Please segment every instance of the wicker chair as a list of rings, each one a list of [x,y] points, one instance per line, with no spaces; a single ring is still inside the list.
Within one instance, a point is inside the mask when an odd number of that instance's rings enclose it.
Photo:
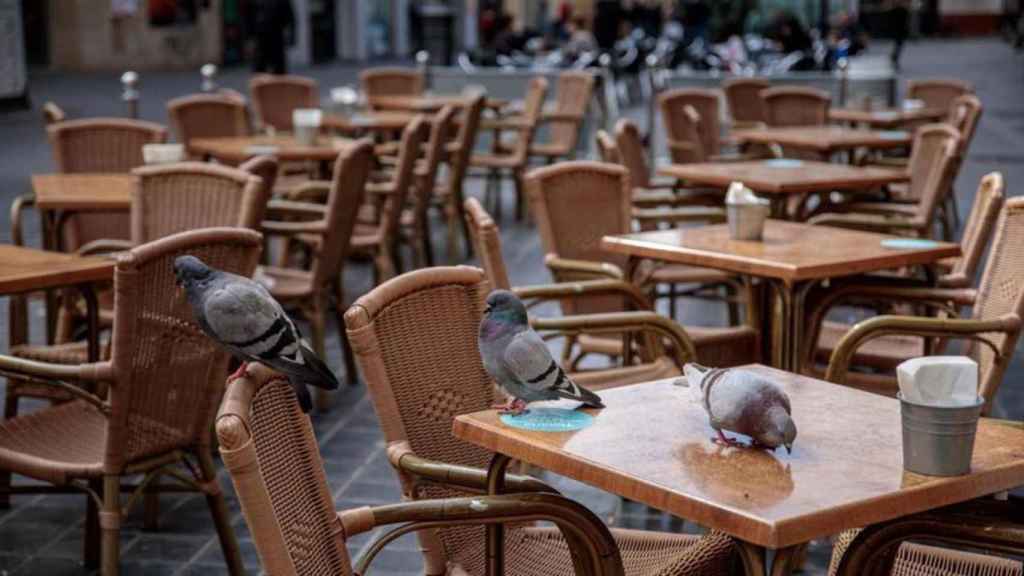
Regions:
[[[464,194],[463,185],[469,166],[470,158],[476,143],[476,139],[485,101],[484,94],[478,94],[469,98],[462,110],[455,137],[446,147],[448,168],[443,181],[436,186],[433,201],[442,210],[447,226],[447,254],[449,262],[454,262],[457,258],[457,238],[461,229],[463,244],[468,256],[472,248],[463,213]]]
[[[907,98],[923,101],[926,108],[933,108],[945,110],[949,108],[955,99],[960,96],[975,93],[972,84],[956,79],[920,79],[907,81]]]
[[[936,277],[936,287],[950,289],[969,289],[973,284],[982,258],[995,230],[995,225],[1004,200],[1004,187],[1002,174],[995,172],[983,177],[976,194],[969,218],[964,229],[961,241],[961,256],[948,258],[938,262],[938,270],[942,273]],[[922,339],[896,336],[875,339],[859,349],[852,361],[859,366],[869,366],[876,369],[891,370],[905,360],[925,354]],[[815,354],[816,360],[827,363],[840,339],[851,329],[851,325],[812,317],[810,325],[820,325],[820,335],[818,339]],[[820,309],[818,313],[824,313],[826,309]]]
[[[831,100],[830,94],[823,90],[808,87],[790,86],[781,86],[766,89],[760,92],[764,107],[765,121],[769,126],[778,127],[825,125],[828,121],[828,116]]]
[[[260,256],[261,235],[250,230],[220,228],[190,231],[135,248],[119,259],[113,276],[117,298],[110,361],[71,366],[57,365],[0,355],[0,371],[46,384],[72,394],[75,400],[5,421],[0,426],[0,493],[64,492],[89,494],[86,533],[87,565],[95,564],[95,551],[100,550],[103,575],[118,574],[120,525],[125,513],[121,501],[122,488],[132,489],[129,508],[143,492],[151,493],[164,487],[158,479],[167,474],[178,480],[172,487],[187,486],[206,495],[231,574],[243,574],[242,563],[211,457],[210,431],[217,402],[222,393],[230,356],[201,332],[184,297],[177,295],[172,260],[182,254],[194,254],[216,267],[247,276],[252,273]],[[54,486],[35,484],[11,486],[10,473],[24,475]],[[142,475],[141,483],[130,486],[121,482]],[[192,455],[198,463],[198,468],[186,456]],[[98,387],[107,388],[105,398]]]
[[[319,85],[315,79],[291,75],[275,75],[259,74],[250,79],[249,86],[254,113],[261,130],[265,130],[269,127],[278,131],[289,131],[293,130],[292,113],[297,108],[319,108]]]
[[[379,67],[365,70],[360,73],[360,82],[368,104],[370,108],[375,108],[374,100],[378,97],[385,96],[421,96],[425,89],[425,80],[423,74],[418,70],[409,68],[387,67]]]
[[[477,347],[478,325],[489,286],[479,269],[459,267],[418,270],[394,279],[361,297],[346,314],[347,327],[389,446],[388,455],[401,480],[405,498],[413,500],[458,497],[486,486],[484,470],[491,454],[450,435],[454,416],[489,408],[496,399],[496,389],[483,367]],[[629,574],[726,574],[732,550],[731,539],[717,532],[702,538],[686,535],[613,530]],[[428,529],[419,533],[428,575],[483,574],[485,557],[483,530],[469,527]],[[565,574],[570,572],[571,558],[559,535],[549,529],[521,526],[505,530],[507,573],[529,575]],[[511,492],[545,490],[544,485],[533,479],[512,477],[506,487]]]
[[[720,118],[720,91],[711,89],[681,88],[664,92],[658,96],[658,103],[674,163],[700,161],[720,155],[720,140],[721,129]],[[693,145],[692,137],[695,130],[698,136],[701,148],[697,158],[687,159],[685,154],[677,158],[677,152],[672,144],[678,142]],[[691,106],[700,118],[700,125],[694,126],[691,118],[684,114],[685,106]]]
[[[194,138],[226,137],[247,136],[250,132],[248,112],[246,101],[220,94],[196,94],[173,99],[167,102],[167,111],[170,123],[178,141],[186,145]]]
[[[351,242],[352,253],[370,255],[374,260],[374,282],[378,284],[400,272],[400,258],[398,253],[401,216],[414,183],[414,170],[419,151],[428,131],[427,123],[423,116],[418,116],[403,129],[397,163],[390,176],[390,181],[385,183],[371,183],[366,186],[370,205],[374,207],[372,221],[360,221],[356,223]]]
[[[249,173],[260,178],[262,182],[262,200],[264,205],[271,199],[279,171],[279,162],[276,156],[270,155],[261,155],[254,157],[239,165],[238,169]]]
[[[721,272],[681,265],[641,266],[635,279],[623,277],[627,259],[601,250],[601,240],[605,235],[624,234],[632,232],[631,192],[625,168],[601,163],[577,161],[536,169],[527,176],[527,188],[534,207],[547,265],[557,283],[601,278],[630,281],[644,289],[653,288],[659,284],[696,284],[731,283],[731,278]],[[756,331],[746,325],[723,328],[685,327],[697,347],[697,353],[702,363],[717,366],[728,366],[756,361],[758,340]],[[594,298],[584,302],[569,301],[561,303],[563,312],[568,315],[622,310],[622,299],[612,297]],[[581,354],[577,356],[574,365],[587,353],[621,356],[621,339],[583,336],[578,341]],[[588,206],[588,217],[580,220],[578,208],[581,204]],[[685,292],[673,293],[672,298],[692,294]]]
[[[353,232],[356,225],[356,208],[363,202],[367,178],[373,163],[372,143],[368,140],[359,140],[340,153],[335,163],[333,177],[325,204],[285,201],[272,201],[267,209],[273,217],[288,218],[291,221],[269,220],[262,222],[265,233],[293,236],[302,235],[306,244],[312,246],[315,255],[308,270],[268,266],[259,268],[257,276],[263,279],[269,291],[283,305],[301,312],[311,325],[313,346],[319,357],[325,357],[325,337],[328,312],[333,309],[336,314],[347,377],[352,384],[357,378],[354,360],[342,327],[342,314],[345,304],[343,277],[345,259],[348,255]],[[330,404],[327,391],[317,388],[317,403],[320,410],[327,410]]]
[[[522,178],[527,167],[529,158],[529,149],[542,113],[543,104],[547,91],[547,81],[539,76],[529,81],[522,117],[483,123],[483,128],[491,128],[497,131],[510,130],[516,133],[515,142],[507,152],[497,152],[486,154],[471,154],[469,163],[471,167],[483,169],[487,176],[486,195],[493,205],[495,214],[500,217],[501,209],[501,177],[504,172],[512,178],[515,187],[517,218],[522,218],[525,212],[525,194],[523,190]],[[496,134],[496,144],[500,149],[501,145]]]
[[[763,78],[755,78],[737,77],[722,81],[722,87],[725,97],[730,118],[735,125],[745,125],[762,124],[766,122],[766,115],[764,109],[764,104],[759,93],[770,87],[770,82]]]
[[[570,541],[576,563],[566,564],[560,573],[581,576],[624,576],[622,561],[611,533],[590,510],[549,491],[538,481],[522,481],[515,484],[524,493],[495,496],[454,497],[335,511],[310,419],[299,408],[286,378],[255,364],[244,377],[229,382],[216,422],[220,451],[238,495],[242,511],[251,532],[264,570],[277,576],[366,574],[377,553],[393,538],[408,531],[407,526],[430,525],[431,529],[470,532],[490,524],[516,524],[509,532],[525,541],[542,543]],[[346,546],[347,539],[390,524],[403,524],[373,544],[372,549],[353,567]],[[552,522],[557,528],[522,528],[523,524],[538,519]],[[526,547],[520,542],[517,551]],[[444,480],[460,480],[458,476]]]
[[[529,148],[530,156],[539,157],[549,164],[561,159],[569,159],[575,157],[577,147],[586,117],[588,107],[592,99],[596,80],[592,73],[580,71],[566,71],[560,73],[558,77],[556,102],[554,110],[544,112],[541,117],[541,122],[548,125],[549,138],[547,142],[532,142]]]
[[[42,112],[44,124],[48,126],[60,122],[65,121],[67,118],[65,111],[52,101],[47,101],[42,108]]]

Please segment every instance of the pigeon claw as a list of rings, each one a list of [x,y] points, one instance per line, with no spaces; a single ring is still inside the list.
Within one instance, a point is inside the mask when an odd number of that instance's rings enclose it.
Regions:
[[[247,374],[248,366],[248,362],[242,361],[238,369],[228,377],[227,381],[230,383],[237,379],[245,377]]]
[[[721,430],[716,430],[717,436],[711,439],[713,443],[725,446],[734,447],[743,445],[738,440],[725,436]]]
[[[493,408],[498,409],[499,414],[508,414],[517,416],[527,412],[526,405],[527,407],[527,402],[518,398],[510,399],[506,403],[494,405]]]

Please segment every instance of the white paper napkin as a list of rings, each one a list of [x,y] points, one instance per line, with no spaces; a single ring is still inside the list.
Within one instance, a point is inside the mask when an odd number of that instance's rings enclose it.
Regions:
[[[974,360],[963,356],[927,356],[904,361],[897,368],[898,382],[901,394],[908,402],[934,406],[953,406],[972,405],[977,402],[978,386],[978,366]]]

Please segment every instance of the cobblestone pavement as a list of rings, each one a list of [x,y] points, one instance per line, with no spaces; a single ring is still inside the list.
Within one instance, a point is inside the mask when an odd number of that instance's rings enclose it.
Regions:
[[[904,77],[951,76],[973,82],[986,108],[978,134],[957,182],[961,210],[967,210],[980,176],[992,170],[1003,170],[1012,196],[1024,180],[1024,60],[996,39],[915,43],[908,46],[904,57]],[[314,424],[338,509],[398,501],[398,484],[385,459],[383,438],[364,386],[342,389],[332,413],[314,415]],[[82,521],[85,504],[84,496],[16,496],[9,510],[0,510],[0,574],[56,575],[89,573],[81,566]],[[227,573],[212,524],[202,496],[163,496],[159,531],[143,531],[137,512],[126,521],[121,538],[125,574],[172,575]],[[14,196],[27,190],[30,173],[52,171],[49,149],[41,127],[38,110],[0,113],[0,205],[7,206]],[[117,74],[58,74],[42,72],[31,75],[35,106],[53,99],[73,117],[121,114]],[[693,526],[564,479],[551,479],[568,495],[579,500],[616,525],[645,529],[694,530]],[[546,280],[538,238],[532,229],[515,221],[502,222],[506,254],[515,285]],[[196,90],[199,80],[194,72],[143,74],[141,115],[145,118],[165,123],[164,100]],[[380,576],[413,575],[421,572],[420,556],[413,539],[405,538],[388,548],[375,564],[373,573]],[[995,406],[998,415],[1016,418],[1024,416],[1020,383],[1023,372],[1018,358],[1007,375]],[[257,555],[225,475],[220,482],[227,489],[235,526],[247,567],[255,574],[260,571]],[[318,77],[325,87],[355,80],[354,67],[337,65],[298,71]],[[346,289],[351,299],[370,288],[369,268],[358,264],[348,268]],[[823,574],[828,563],[829,543],[813,543],[805,569],[806,574]],[[695,306],[683,311],[684,320],[724,321],[724,313]],[[244,90],[246,70],[225,70],[221,84]],[[337,340],[333,334],[327,346],[331,366],[341,369]],[[348,542],[354,557],[366,546],[374,534],[365,534]],[[9,223],[6,211],[0,217],[0,236],[7,237]],[[0,329],[0,350],[6,349],[6,329]],[[34,228],[29,238],[38,239]]]

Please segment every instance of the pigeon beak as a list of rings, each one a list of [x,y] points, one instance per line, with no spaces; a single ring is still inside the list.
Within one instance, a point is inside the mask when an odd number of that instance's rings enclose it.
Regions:
[[[490,306],[486,306],[484,312],[485,315],[489,315],[492,310],[492,307]]]

